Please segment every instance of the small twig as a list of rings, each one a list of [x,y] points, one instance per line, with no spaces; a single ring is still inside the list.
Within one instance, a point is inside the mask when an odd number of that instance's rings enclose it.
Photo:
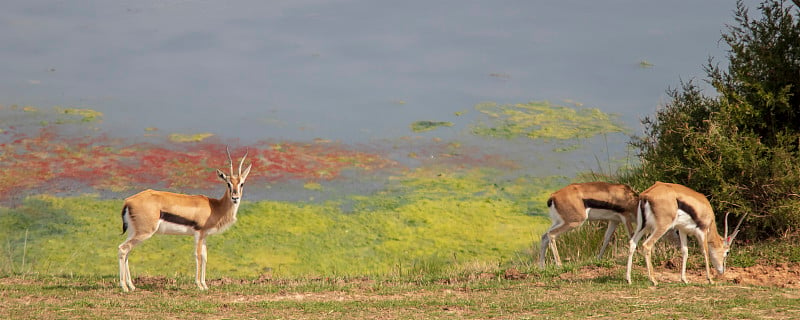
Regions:
[[[740,208],[743,206],[734,203],[722,200],[719,200],[720,203],[724,203],[738,208]],[[800,0],[797,0],[799,1],[800,1]]]

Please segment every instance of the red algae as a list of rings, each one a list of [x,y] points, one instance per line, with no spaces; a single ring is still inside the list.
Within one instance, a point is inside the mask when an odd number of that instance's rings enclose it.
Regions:
[[[67,190],[86,190],[120,192],[147,187],[177,189],[203,189],[217,181],[214,172],[217,168],[227,171],[229,166],[224,143],[218,141],[182,143],[167,141],[155,143],[134,143],[129,140],[110,137],[104,134],[75,135],[62,133],[57,126],[47,126],[33,132],[24,132],[12,126],[1,128],[4,143],[0,144],[0,200],[7,199],[11,192],[17,194],[29,190],[45,192],[55,192]],[[277,181],[289,179],[314,180],[331,180],[339,178],[343,170],[352,169],[368,171],[394,167],[397,163],[378,154],[355,150],[349,146],[335,143],[268,142],[264,141],[244,146],[231,146],[233,158],[238,158],[248,152],[247,162],[258,168],[250,174],[250,180]]]

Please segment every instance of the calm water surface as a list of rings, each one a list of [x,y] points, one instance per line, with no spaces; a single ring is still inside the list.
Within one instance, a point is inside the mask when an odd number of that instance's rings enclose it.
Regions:
[[[438,129],[423,135],[448,139],[468,139],[469,125],[478,115],[473,106],[486,101],[507,104],[546,100],[558,104],[597,108],[616,115],[637,134],[640,130],[638,120],[665,102],[665,89],[678,86],[680,80],[703,79],[702,66],[711,55],[725,61],[724,45],[718,42],[726,23],[731,23],[735,1],[371,1],[360,0],[338,1],[299,0],[285,1],[146,1],[7,1],[0,17],[0,105],[63,106],[89,108],[104,112],[103,129],[120,136],[142,136],[147,128],[158,128],[160,132],[207,133],[248,142],[271,138],[297,140],[320,138],[359,144],[416,135],[408,125],[417,120],[451,121],[456,126]],[[757,2],[747,1],[754,12]],[[624,137],[611,142],[621,146]]]

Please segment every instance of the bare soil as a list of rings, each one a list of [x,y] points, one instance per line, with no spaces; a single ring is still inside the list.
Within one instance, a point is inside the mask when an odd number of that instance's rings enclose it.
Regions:
[[[712,268],[712,276],[715,282],[725,282],[733,284],[751,285],[784,288],[800,289],[800,264],[781,263],[772,265],[757,265],[749,267],[728,267],[723,275],[718,275]],[[588,280],[603,277],[619,277],[619,267],[608,268],[586,266],[575,272],[561,274],[560,278],[566,280]],[[654,269],[656,280],[660,283],[675,283],[680,282],[680,268],[675,264],[668,261],[665,265]],[[702,283],[707,282],[704,268],[695,268],[687,270],[687,280],[691,283]],[[636,266],[632,272],[636,273],[645,274],[647,270],[642,266]]]

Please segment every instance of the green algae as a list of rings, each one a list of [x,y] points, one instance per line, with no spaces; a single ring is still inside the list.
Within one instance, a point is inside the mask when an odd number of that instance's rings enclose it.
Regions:
[[[574,108],[556,105],[545,102],[531,102],[523,104],[501,105],[494,103],[482,103],[475,106],[476,110],[485,115],[487,119],[480,121],[473,126],[471,130],[473,134],[487,137],[511,139],[523,137],[531,139],[551,139],[560,140],[589,138],[603,133],[626,132],[627,130],[615,116],[604,112],[596,108]]]
[[[411,123],[410,127],[413,132],[421,132],[430,131],[436,129],[440,127],[453,127],[453,122],[437,121],[430,121],[424,120],[422,121],[418,121]]]

